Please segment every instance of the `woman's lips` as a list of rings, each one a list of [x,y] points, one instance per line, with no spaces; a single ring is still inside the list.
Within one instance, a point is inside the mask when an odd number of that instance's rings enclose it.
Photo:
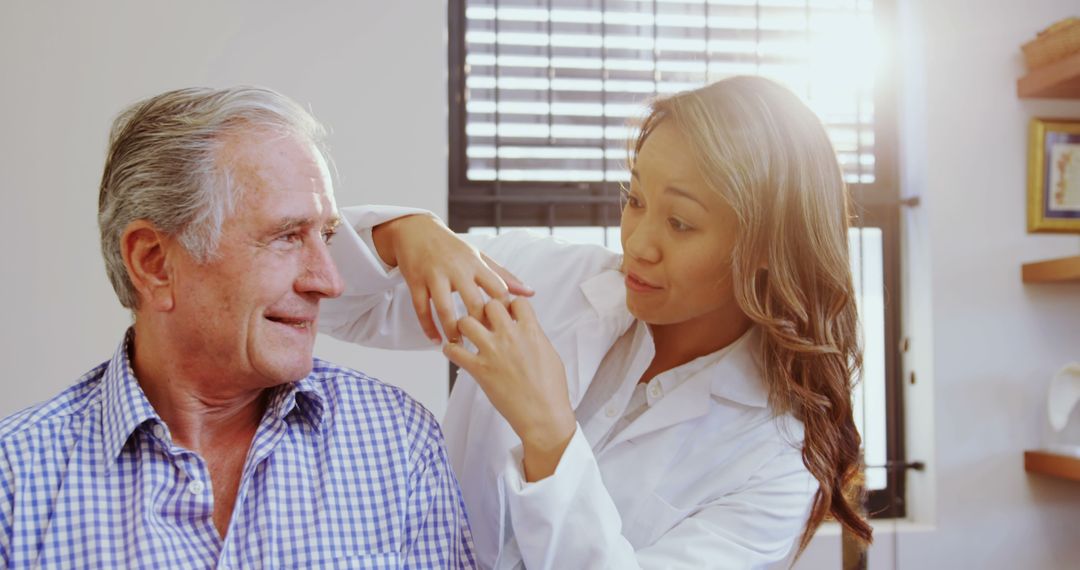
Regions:
[[[636,292],[640,292],[645,293],[659,291],[661,287],[656,286],[638,277],[632,273],[628,272],[625,277],[625,281],[627,288]]]

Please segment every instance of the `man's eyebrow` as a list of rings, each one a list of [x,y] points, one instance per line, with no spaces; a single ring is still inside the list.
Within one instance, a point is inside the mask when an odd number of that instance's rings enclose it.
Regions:
[[[271,231],[271,233],[284,233],[297,228],[306,226],[314,223],[314,219],[307,217],[286,217],[279,220],[275,225]]]
[[[709,209],[704,203],[691,193],[685,190],[671,186],[666,186],[664,192],[665,194],[669,194],[688,199],[696,203],[700,206],[708,213]]]
[[[318,220],[311,217],[285,217],[276,224],[271,231],[272,234],[285,233],[300,228],[319,224]],[[332,230],[338,227],[343,221],[340,215],[336,215],[331,218],[326,220],[322,225],[323,228]]]

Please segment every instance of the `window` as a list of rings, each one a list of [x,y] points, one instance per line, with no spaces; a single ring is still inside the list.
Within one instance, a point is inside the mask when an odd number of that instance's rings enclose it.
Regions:
[[[875,73],[877,44],[888,31],[890,0],[450,0],[449,5],[450,59],[450,226],[457,232],[496,232],[505,227],[526,227],[575,241],[599,243],[618,250],[619,184],[627,180],[627,141],[650,98],[692,88],[735,74],[757,74],[777,80],[799,94],[824,122],[859,210],[859,226],[850,230],[851,255],[865,342],[865,372],[855,396],[856,418],[863,435],[871,513],[895,518],[904,514],[904,472],[898,346],[899,203],[896,170],[895,102]]]

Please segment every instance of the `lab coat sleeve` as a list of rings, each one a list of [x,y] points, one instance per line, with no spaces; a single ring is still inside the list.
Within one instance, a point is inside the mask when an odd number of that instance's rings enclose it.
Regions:
[[[397,269],[387,267],[378,256],[371,238],[372,227],[410,214],[434,215],[424,210],[386,206],[343,207],[340,212],[345,220],[330,246],[331,254],[345,284],[343,294],[337,298],[321,300],[319,330],[339,339],[367,346],[396,349],[437,348],[423,333],[416,316],[408,288]],[[581,293],[574,287],[567,287],[567,283],[578,283],[612,264],[616,255],[600,247],[562,243],[526,232],[514,231],[495,236],[459,235],[538,291],[533,301],[545,324],[554,314],[568,319],[576,315],[563,315],[558,309],[569,297]],[[467,313],[459,298],[455,295],[459,316]]]
[[[525,483],[520,446],[514,450],[503,476],[508,513],[524,566],[531,570],[568,568],[717,569],[758,568],[785,558],[803,528],[817,484],[802,465],[797,449],[782,453],[762,467],[740,490],[714,499],[693,509],[652,543],[636,551],[622,533],[623,521],[604,485],[595,458],[579,426],[553,475],[535,483]],[[659,500],[663,509],[677,509],[654,496],[653,509]],[[646,517],[656,513],[646,512],[637,516]]]
[[[414,214],[433,215],[428,211],[410,208],[386,206],[359,206],[340,209],[344,221],[330,246],[331,254],[345,285],[342,295],[333,299],[323,299],[320,304],[319,329],[333,337],[363,345],[381,348],[404,349],[437,348],[435,344],[424,334],[414,310],[408,288],[397,269],[386,266],[378,256],[371,237],[372,228],[387,221]]]

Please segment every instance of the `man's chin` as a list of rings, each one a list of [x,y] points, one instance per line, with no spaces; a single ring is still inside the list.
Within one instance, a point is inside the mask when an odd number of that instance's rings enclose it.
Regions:
[[[304,378],[310,374],[313,366],[312,358],[316,335],[311,330],[299,330],[268,321],[267,326],[256,329],[249,339],[249,353],[253,367],[262,377],[262,382],[269,386],[294,382]]]
[[[295,382],[301,380],[309,375],[313,368],[313,363],[310,357],[304,362],[272,362],[260,367],[264,381],[267,387],[271,387]]]

